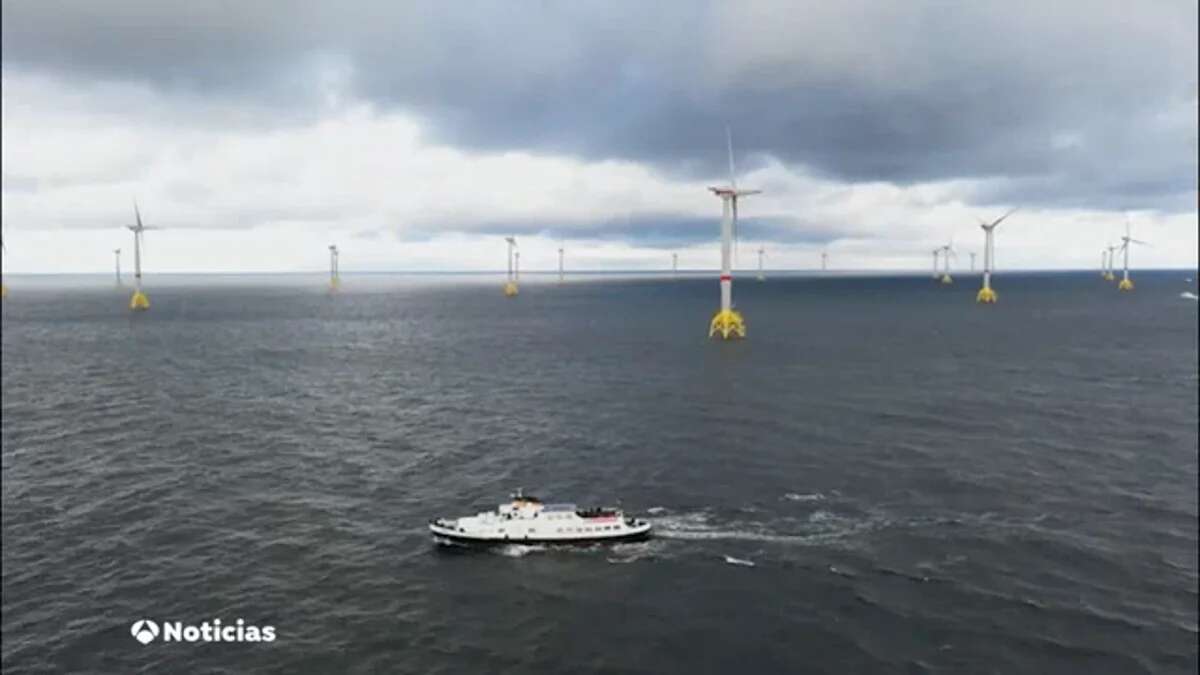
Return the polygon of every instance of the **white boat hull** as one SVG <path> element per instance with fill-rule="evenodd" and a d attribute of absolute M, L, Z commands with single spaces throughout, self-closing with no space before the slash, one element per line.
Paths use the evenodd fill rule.
<path fill-rule="evenodd" d="M 502 504 L 494 511 L 452 519 L 435 519 L 429 522 L 429 529 L 435 540 L 443 543 L 488 545 L 511 543 L 534 544 L 581 544 L 612 543 L 645 539 L 650 535 L 651 525 L 646 521 L 627 516 L 618 508 L 577 509 L 574 504 L 543 504 L 535 498 L 522 496 L 518 493 L 510 504 Z"/>

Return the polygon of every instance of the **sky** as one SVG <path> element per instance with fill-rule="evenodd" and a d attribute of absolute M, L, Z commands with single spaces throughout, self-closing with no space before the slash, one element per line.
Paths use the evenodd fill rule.
<path fill-rule="evenodd" d="M 1137 239 L 1136 267 L 1197 267 L 1197 2 L 1072 0 L 1050 3 L 999 1 L 705 1 L 347 2 L 132 0 L 2 0 L 2 210 L 6 273 L 109 272 L 116 247 L 131 259 L 134 200 L 148 225 L 145 272 L 284 272 L 324 270 L 330 242 L 339 246 L 343 271 L 503 270 L 506 236 L 517 236 L 525 269 L 553 269 L 562 246 L 569 270 L 667 269 L 675 252 L 683 269 L 716 269 L 721 202 L 706 189 L 730 181 L 725 129 L 733 134 L 737 185 L 764 190 L 740 204 L 738 266 L 752 268 L 760 245 L 771 269 L 814 269 L 827 250 L 831 269 L 918 270 L 931 266 L 933 248 L 953 242 L 961 269 L 983 246 L 980 222 L 1019 209 L 995 231 L 998 269 L 1097 268 L 1103 247 L 1121 235 L 1128 220 Z"/>

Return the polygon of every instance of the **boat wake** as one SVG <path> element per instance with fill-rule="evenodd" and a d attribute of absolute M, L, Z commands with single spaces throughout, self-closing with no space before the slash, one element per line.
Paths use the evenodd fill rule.
<path fill-rule="evenodd" d="M 751 560 L 738 558 L 728 555 L 723 556 L 725 562 L 732 565 L 750 567 L 756 567 L 755 563 Z"/>
<path fill-rule="evenodd" d="M 652 560 L 658 557 L 659 544 L 652 540 L 642 542 L 617 544 L 610 547 L 610 554 L 606 558 L 607 562 L 613 564 L 627 564 L 644 560 Z"/>
<path fill-rule="evenodd" d="M 863 521 L 844 518 L 826 511 L 819 511 L 809 516 L 807 522 L 799 523 L 789 520 L 788 524 L 798 525 L 798 531 L 780 531 L 762 523 L 736 521 L 714 522 L 708 512 L 687 513 L 659 518 L 655 522 L 654 536 L 661 539 L 700 541 L 738 541 L 803 546 L 830 545 L 878 527 L 879 523 L 871 520 Z"/>
<path fill-rule="evenodd" d="M 1194 300 L 1192 301 L 1200 300 L 1200 296 L 1197 295 L 1190 292 L 1185 291 L 1180 293 L 1180 297 L 1187 299 Z"/>

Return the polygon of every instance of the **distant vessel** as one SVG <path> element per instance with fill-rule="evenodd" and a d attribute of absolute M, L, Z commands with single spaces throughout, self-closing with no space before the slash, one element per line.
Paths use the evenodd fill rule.
<path fill-rule="evenodd" d="M 437 543 L 492 544 L 514 543 L 547 544 L 575 544 L 634 541 L 648 538 L 652 526 L 646 521 L 626 516 L 619 508 L 608 507 L 581 509 L 571 503 L 545 504 L 538 498 L 524 495 L 519 489 L 508 503 L 501 504 L 493 511 L 453 519 L 439 518 L 430 521 L 429 528 Z"/>

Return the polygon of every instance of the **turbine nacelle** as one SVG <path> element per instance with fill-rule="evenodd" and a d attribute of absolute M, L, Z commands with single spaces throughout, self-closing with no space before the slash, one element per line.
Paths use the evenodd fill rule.
<path fill-rule="evenodd" d="M 708 189 L 716 195 L 724 198 L 729 197 L 737 197 L 761 194 L 763 190 L 751 189 L 752 190 L 723 187 L 710 186 Z"/>

